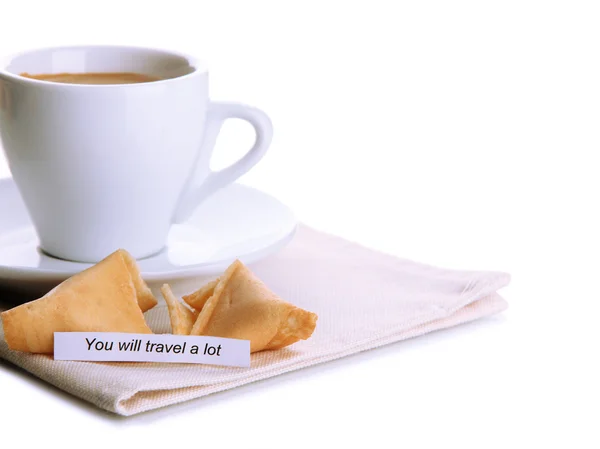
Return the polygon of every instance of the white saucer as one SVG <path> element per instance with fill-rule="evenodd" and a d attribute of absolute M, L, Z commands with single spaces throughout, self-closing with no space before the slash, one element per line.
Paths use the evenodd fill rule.
<path fill-rule="evenodd" d="M 298 223 L 289 208 L 271 196 L 252 188 L 238 184 L 233 184 L 219 191 L 202 204 L 187 222 L 172 227 L 166 248 L 159 254 L 138 261 L 144 280 L 155 283 L 177 280 L 197 276 L 207 276 L 221 274 L 234 259 L 238 258 L 245 263 L 252 263 L 280 249 L 292 239 Z M 53 286 L 90 265 L 53 258 L 38 250 L 38 240 L 26 208 L 12 179 L 0 179 L 0 286 L 23 291 L 46 291 Z"/>

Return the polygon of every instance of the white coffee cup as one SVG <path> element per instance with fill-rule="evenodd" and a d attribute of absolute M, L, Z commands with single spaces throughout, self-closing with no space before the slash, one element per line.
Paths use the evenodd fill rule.
<path fill-rule="evenodd" d="M 30 214 L 38 235 L 41 249 L 52 256 L 74 261 L 97 262 L 118 248 L 124 248 L 138 259 L 157 253 L 164 247 L 170 226 L 188 218 L 197 205 L 217 190 L 243 175 L 261 159 L 271 142 L 272 126 L 268 116 L 260 110 L 239 104 L 211 102 L 208 93 L 208 72 L 205 64 L 182 54 L 154 49 L 114 46 L 79 46 L 35 50 L 8 57 L 0 62 L 0 134 L 11 172 Z M 213 172 L 208 165 L 221 124 L 228 118 L 239 118 L 248 121 L 255 129 L 256 139 L 252 148 L 240 160 L 224 170 Z M 99 85 L 58 83 L 27 78 L 19 75 L 24 72 L 34 74 L 97 72 L 134 72 L 158 77 L 162 80 L 147 83 Z"/>

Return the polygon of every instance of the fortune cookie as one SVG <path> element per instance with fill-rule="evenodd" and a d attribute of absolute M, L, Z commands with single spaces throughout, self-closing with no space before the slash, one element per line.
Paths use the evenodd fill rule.
<path fill-rule="evenodd" d="M 211 336 L 251 340 L 251 352 L 273 349 L 279 349 L 311 336 L 316 326 L 317 315 L 304 310 L 284 301 L 273 292 L 244 265 L 236 260 L 219 279 L 191 294 L 183 297 L 184 301 L 194 308 L 201 306 L 198 316 L 189 335 Z"/>
<path fill-rule="evenodd" d="M 122 249 L 115 251 L 122 256 L 126 264 L 135 288 L 138 302 L 140 309 L 145 312 L 157 305 L 157 301 L 150 289 L 142 278 L 140 271 L 135 259 L 130 253 Z"/>
<path fill-rule="evenodd" d="M 215 280 L 208 283 L 193 293 L 184 297 L 185 302 L 194 309 L 198 311 L 202 310 L 206 302 L 213 294 L 216 287 L 220 280 L 219 278 L 215 279 Z"/>
<path fill-rule="evenodd" d="M 178 335 L 189 335 L 195 321 L 198 315 L 198 312 L 189 308 L 186 304 L 177 299 L 172 292 L 170 287 L 168 284 L 164 284 L 161 288 L 161 292 L 167 304 L 173 334 Z"/>
<path fill-rule="evenodd" d="M 152 333 L 145 321 L 143 312 L 158 303 L 142 279 L 133 257 L 123 250 L 118 250 L 95 265 L 79 273 L 64 281 L 41 298 L 9 310 L 0 314 L 3 323 L 6 342 L 11 349 L 25 352 L 40 353 L 53 353 L 54 332 L 107 332 Z"/>

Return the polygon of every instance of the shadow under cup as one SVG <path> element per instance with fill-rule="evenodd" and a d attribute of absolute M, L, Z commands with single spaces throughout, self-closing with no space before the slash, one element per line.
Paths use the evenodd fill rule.
<path fill-rule="evenodd" d="M 164 247 L 176 208 L 198 155 L 202 140 L 208 100 L 207 71 L 203 64 L 187 56 L 166 51 L 132 47 L 90 46 L 40 49 L 5 58 L 0 67 L 0 135 L 11 172 L 36 229 L 42 250 L 55 257 L 81 262 L 97 262 L 118 248 L 124 248 L 137 259 L 158 253 Z M 98 73 L 130 72 L 152 76 L 161 80 L 134 84 L 69 84 L 26 78 L 19 74 Z"/>

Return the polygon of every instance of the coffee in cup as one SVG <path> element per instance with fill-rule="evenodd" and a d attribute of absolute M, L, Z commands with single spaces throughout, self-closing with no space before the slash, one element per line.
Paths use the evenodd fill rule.
<path fill-rule="evenodd" d="M 144 74 L 128 72 L 113 73 L 94 72 L 96 73 L 62 73 L 38 74 L 20 73 L 21 76 L 33 79 L 62 83 L 79 84 L 130 84 L 156 81 L 160 80 L 160 78 Z"/>

